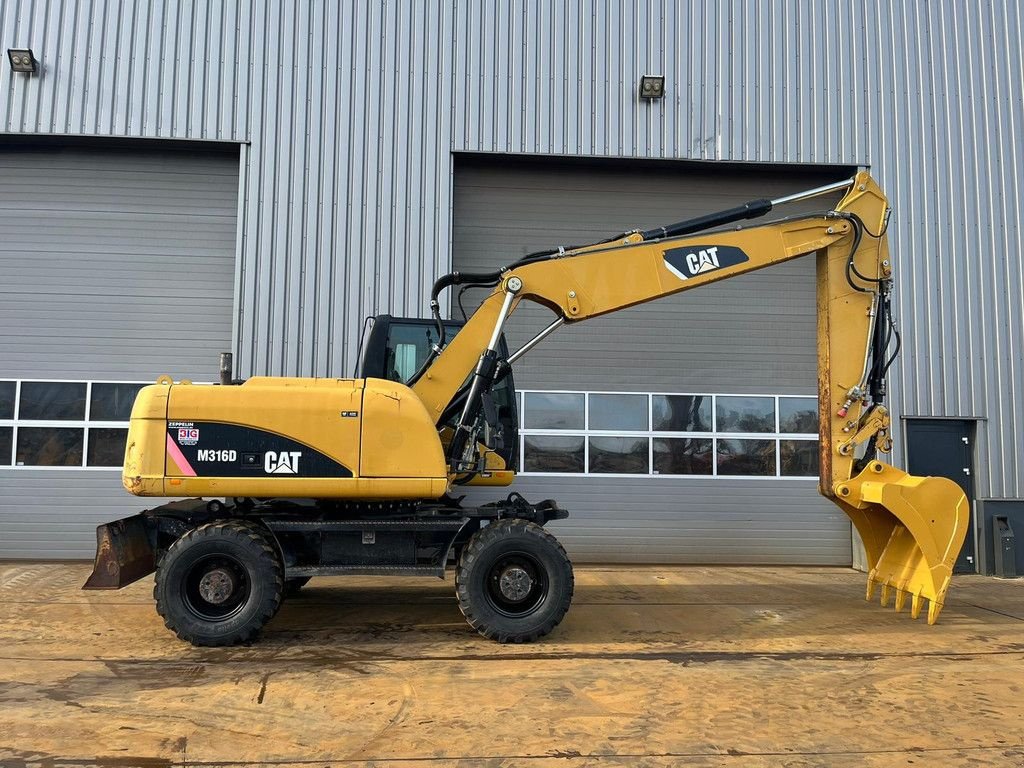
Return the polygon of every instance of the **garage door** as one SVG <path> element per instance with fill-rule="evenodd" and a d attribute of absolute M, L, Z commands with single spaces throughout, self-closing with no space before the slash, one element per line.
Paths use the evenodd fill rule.
<path fill-rule="evenodd" d="M 522 405 L 522 474 L 514 488 L 530 498 L 555 498 L 572 511 L 570 520 L 557 524 L 558 533 L 576 560 L 596 561 L 769 564 L 850 564 L 851 530 L 847 517 L 817 494 L 815 311 L 814 261 L 808 258 L 562 329 L 515 366 Z M 549 160 L 527 164 L 463 158 L 457 166 L 454 193 L 454 267 L 466 271 L 487 271 L 543 247 L 591 242 L 624 230 L 654 227 L 762 197 L 772 198 L 840 179 L 844 169 L 684 170 L 632 164 L 580 166 Z M 553 318 L 548 311 L 532 307 L 516 314 L 507 331 L 514 349 Z M 467 291 L 466 306 L 478 304 L 481 294 Z M 821 209 L 821 201 L 791 211 Z"/>
<path fill-rule="evenodd" d="M 199 381 L 216 379 L 218 353 L 231 348 L 239 154 L 166 148 L 143 151 L 115 147 L 0 145 L 0 382 L 0 558 L 23 557 L 65 558 L 92 556 L 95 525 L 139 510 L 144 505 L 121 490 L 119 473 L 127 419 L 136 389 L 163 373 Z"/>

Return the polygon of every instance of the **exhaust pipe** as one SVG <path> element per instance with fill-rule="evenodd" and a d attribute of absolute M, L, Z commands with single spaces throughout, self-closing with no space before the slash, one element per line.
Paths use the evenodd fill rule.
<path fill-rule="evenodd" d="M 230 386 L 233 382 L 233 354 L 230 352 L 224 352 L 220 354 L 220 384 L 223 386 Z"/>

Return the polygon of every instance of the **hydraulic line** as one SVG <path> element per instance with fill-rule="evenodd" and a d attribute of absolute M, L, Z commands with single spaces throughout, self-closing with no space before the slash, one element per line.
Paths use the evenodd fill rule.
<path fill-rule="evenodd" d="M 446 330 L 441 316 L 439 299 L 440 293 L 449 287 L 471 283 L 486 287 L 496 285 L 500 282 L 502 273 L 506 270 L 502 269 L 489 273 L 462 273 L 457 271 L 445 274 L 436 280 L 432 288 L 430 301 L 431 313 L 436 325 L 438 336 L 438 342 L 431 347 L 424 362 L 406 384 L 411 387 L 415 385 L 427 370 L 445 346 L 446 338 Z"/>
<path fill-rule="evenodd" d="M 490 340 L 479 361 L 473 374 L 461 415 L 454 427 L 452 438 L 447 450 L 448 461 L 454 468 L 461 460 L 462 452 L 473 437 L 475 428 L 482 406 L 482 396 L 491 391 L 495 380 L 498 364 L 498 348 L 505 321 L 510 313 L 516 296 L 522 288 L 522 280 L 514 275 L 506 282 L 504 302 L 494 326 Z"/>

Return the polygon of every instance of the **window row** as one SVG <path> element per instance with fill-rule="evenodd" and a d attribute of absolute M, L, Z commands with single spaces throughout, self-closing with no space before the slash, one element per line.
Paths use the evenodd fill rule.
<path fill-rule="evenodd" d="M 0 466 L 75 467 L 122 467 L 128 428 L 92 427 L 82 427 L 18 426 L 16 431 L 13 426 L 0 426 Z"/>
<path fill-rule="evenodd" d="M 13 381 L 0 379 L 0 466 L 39 467 L 120 467 L 123 461 L 129 419 L 136 395 L 145 384 L 133 382 Z"/>
<path fill-rule="evenodd" d="M 680 437 L 556 435 L 527 434 L 522 437 L 523 453 L 522 468 L 527 473 L 569 473 L 706 476 L 817 477 L 819 472 L 818 439 L 684 438 Z"/>
<path fill-rule="evenodd" d="M 128 383 L 44 381 L 0 381 L 0 422 L 5 420 L 58 422 L 65 421 L 106 421 L 128 422 L 137 392 L 146 384 L 138 383 Z"/>
<path fill-rule="evenodd" d="M 709 395 L 560 392 L 527 392 L 522 393 L 522 426 L 526 430 L 609 431 L 621 432 L 638 431 L 693 433 L 731 433 L 818 434 L 817 397 Z"/>

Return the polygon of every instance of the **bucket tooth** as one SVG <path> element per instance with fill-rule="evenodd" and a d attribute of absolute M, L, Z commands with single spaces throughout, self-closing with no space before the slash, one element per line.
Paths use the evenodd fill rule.
<path fill-rule="evenodd" d="M 883 607 L 887 607 L 890 595 L 890 585 L 886 582 L 882 583 L 880 602 Z"/>
<path fill-rule="evenodd" d="M 916 620 L 919 617 L 922 605 L 923 599 L 919 593 L 915 593 L 912 595 L 911 612 L 911 617 Z"/>
<path fill-rule="evenodd" d="M 907 594 L 904 588 L 905 583 L 896 589 L 895 611 L 898 613 L 902 611 L 905 605 Z"/>
<path fill-rule="evenodd" d="M 940 613 L 943 607 L 943 604 L 934 599 L 930 601 L 927 619 L 927 623 L 930 625 L 934 625 L 937 621 Z"/>
<path fill-rule="evenodd" d="M 872 570 L 869 574 L 867 580 L 865 600 L 870 601 L 872 600 L 874 589 L 876 585 L 876 571 Z"/>

